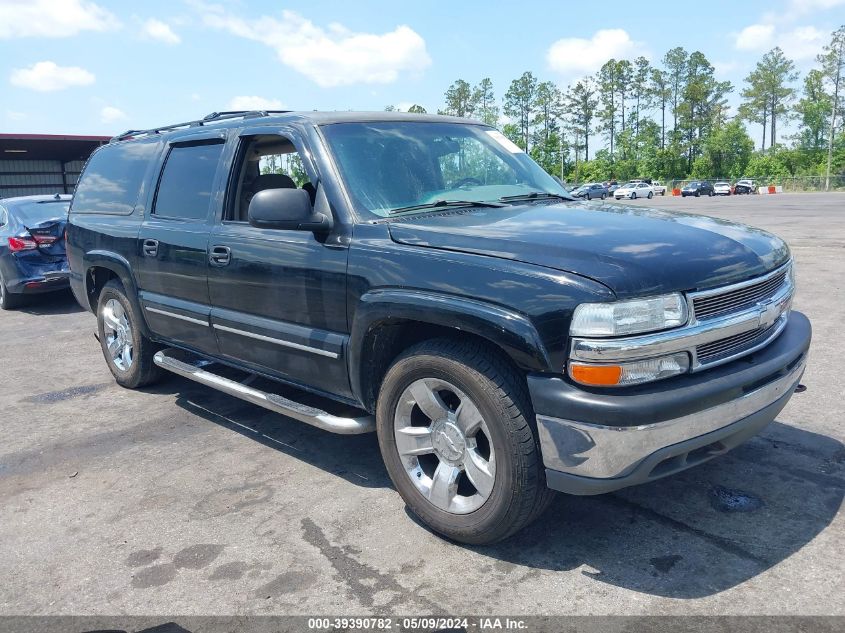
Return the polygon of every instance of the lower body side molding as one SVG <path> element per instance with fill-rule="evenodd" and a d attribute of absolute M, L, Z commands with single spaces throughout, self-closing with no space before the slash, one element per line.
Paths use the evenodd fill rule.
<path fill-rule="evenodd" d="M 360 434 L 375 431 L 375 418 L 366 414 L 359 417 L 340 417 L 317 408 L 296 402 L 280 395 L 257 389 L 208 371 L 204 367 L 213 364 L 201 359 L 194 360 L 191 354 L 174 349 L 164 349 L 153 355 L 155 364 L 169 371 L 217 390 L 280 414 L 328 431 L 340 434 Z"/>

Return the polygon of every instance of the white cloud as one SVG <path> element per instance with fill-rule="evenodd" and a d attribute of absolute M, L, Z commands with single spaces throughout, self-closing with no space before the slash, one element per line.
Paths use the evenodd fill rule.
<path fill-rule="evenodd" d="M 830 35 L 830 31 L 823 31 L 811 26 L 805 26 L 796 28 L 782 35 L 779 39 L 779 44 L 787 57 L 798 60 L 814 60 L 817 55 L 822 52 L 822 48 L 829 41 Z"/>
<path fill-rule="evenodd" d="M 736 49 L 760 53 L 766 52 L 776 46 L 780 47 L 786 56 L 800 63 L 814 60 L 816 55 L 821 52 L 823 46 L 829 39 L 830 33 L 838 22 L 821 16 L 824 12 L 845 5 L 845 0 L 788 0 L 780 10 L 765 12 L 758 23 L 747 26 L 734 35 Z M 813 17 L 826 27 L 821 29 L 810 25 L 795 25 L 799 19 Z"/>
<path fill-rule="evenodd" d="M 553 43 L 547 51 L 547 63 L 552 70 L 568 75 L 595 73 L 609 58 L 632 58 L 641 55 L 649 56 L 642 43 L 634 41 L 624 29 L 603 29 L 596 32 L 590 39 L 580 38 L 563 38 Z"/>
<path fill-rule="evenodd" d="M 121 24 L 112 13 L 94 3 L 83 0 L 0 0 L 0 40 L 18 37 L 69 37 L 84 31 L 104 31 L 119 28 Z"/>
<path fill-rule="evenodd" d="M 772 44 L 774 38 L 775 28 L 773 24 L 753 24 L 745 28 L 737 34 L 735 43 L 737 49 L 757 51 L 768 49 Z"/>
<path fill-rule="evenodd" d="M 111 123 L 127 119 L 127 115 L 121 110 L 113 106 L 106 106 L 101 109 L 100 114 L 101 121 L 105 123 Z"/>
<path fill-rule="evenodd" d="M 177 44 L 181 42 L 181 38 L 176 34 L 168 24 L 160 20 L 154 18 L 150 18 L 143 23 L 141 32 L 143 37 L 160 41 L 169 44 Z"/>
<path fill-rule="evenodd" d="M 6 110 L 6 116 L 9 120 L 14 121 L 20 121 L 26 119 L 27 117 L 26 113 L 18 111 Z"/>
<path fill-rule="evenodd" d="M 823 46 L 829 39 L 829 32 L 823 31 L 813 26 L 801 26 L 786 30 L 782 30 L 773 24 L 756 24 L 744 28 L 736 37 L 736 49 L 760 53 L 766 52 L 778 45 L 787 57 L 799 61 L 814 59 L 817 54 L 821 52 Z"/>
<path fill-rule="evenodd" d="M 845 5 L 845 0 L 789 0 L 788 16 L 790 19 L 797 16 L 817 11 L 823 11 Z"/>
<path fill-rule="evenodd" d="M 741 65 L 735 61 L 713 61 L 714 71 L 715 75 L 723 79 L 728 79 L 740 69 Z"/>
<path fill-rule="evenodd" d="M 394 30 L 383 34 L 356 33 L 337 23 L 333 23 L 324 29 L 293 11 L 283 10 L 280 19 L 266 15 L 250 21 L 227 13 L 218 5 L 205 5 L 194 2 L 194 6 L 203 13 L 204 23 L 210 27 L 225 30 L 237 36 L 260 42 L 273 49 L 282 63 L 307 77 L 322 87 L 330 87 L 363 83 L 391 83 L 404 73 L 418 73 L 432 64 L 423 38 L 409 27 L 404 25 L 397 26 Z"/>
<path fill-rule="evenodd" d="M 93 84 L 95 80 L 95 75 L 85 69 L 74 66 L 62 67 L 51 61 L 41 61 L 27 68 L 14 69 L 10 76 L 10 83 L 17 86 L 43 92 L 59 91 L 74 86 L 83 86 Z"/>
<path fill-rule="evenodd" d="M 228 104 L 227 109 L 232 110 L 279 110 L 284 109 L 281 101 L 274 99 L 270 99 L 258 96 L 236 96 Z"/>

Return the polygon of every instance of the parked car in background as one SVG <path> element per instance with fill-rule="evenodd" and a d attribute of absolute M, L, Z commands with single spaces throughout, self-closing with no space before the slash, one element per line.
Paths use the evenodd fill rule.
<path fill-rule="evenodd" d="M 729 182 L 721 181 L 717 182 L 713 185 L 714 193 L 717 195 L 732 195 L 732 188 Z"/>
<path fill-rule="evenodd" d="M 610 182 L 607 187 L 608 191 L 608 194 L 611 195 L 622 186 L 618 182 L 614 181 Z"/>
<path fill-rule="evenodd" d="M 650 183 L 652 188 L 655 195 L 665 196 L 666 192 L 666 186 L 659 181 L 654 180 Z"/>
<path fill-rule="evenodd" d="M 44 195 L 8 198 L 0 200 L 0 308 L 6 310 L 12 309 L 22 304 L 27 295 L 68 288 L 69 273 L 65 249 L 64 234 L 71 196 L 57 194 L 53 196 Z"/>
<path fill-rule="evenodd" d="M 734 193 L 738 195 L 741 194 L 756 194 L 758 189 L 756 185 L 753 180 L 747 179 L 740 179 L 734 187 Z"/>
<path fill-rule="evenodd" d="M 632 181 L 615 190 L 613 195 L 616 200 L 620 200 L 624 198 L 636 199 L 639 198 L 646 198 L 651 199 L 654 194 L 652 187 L 648 183 L 641 181 Z"/>
<path fill-rule="evenodd" d="M 703 195 L 711 196 L 716 195 L 712 184 L 706 181 L 692 181 L 682 188 L 681 193 L 682 197 L 692 196 L 699 197 Z"/>
<path fill-rule="evenodd" d="M 606 199 L 608 195 L 608 189 L 601 183 L 588 183 L 578 188 L 571 192 L 574 197 L 588 199 L 586 200 L 591 200 L 595 198 Z"/>

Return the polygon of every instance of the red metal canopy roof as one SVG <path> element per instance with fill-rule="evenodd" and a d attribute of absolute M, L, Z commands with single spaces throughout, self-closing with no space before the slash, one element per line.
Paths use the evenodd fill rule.
<path fill-rule="evenodd" d="M 60 160 L 64 162 L 87 159 L 91 152 L 98 146 L 108 142 L 111 138 L 106 136 L 31 134 L 0 134 L 0 160 Z"/>

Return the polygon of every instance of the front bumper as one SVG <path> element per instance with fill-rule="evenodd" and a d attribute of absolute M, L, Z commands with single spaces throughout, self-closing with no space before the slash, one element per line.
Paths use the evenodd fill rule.
<path fill-rule="evenodd" d="M 614 390 L 588 389 L 574 385 L 561 378 L 544 375 L 529 375 L 529 387 L 536 415 L 548 487 L 572 494 L 598 494 L 649 481 L 689 468 L 727 451 L 749 438 L 773 420 L 789 400 L 804 371 L 811 335 L 810 323 L 803 314 L 793 311 L 781 335 L 766 347 L 751 355 L 705 372 L 680 376 L 661 382 Z"/>

